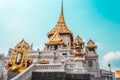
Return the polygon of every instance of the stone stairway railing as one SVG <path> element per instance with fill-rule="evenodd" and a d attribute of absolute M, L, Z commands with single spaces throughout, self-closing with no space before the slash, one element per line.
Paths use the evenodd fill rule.
<path fill-rule="evenodd" d="M 64 60 L 67 59 L 63 56 L 59 54 L 58 53 L 58 58 L 57 62 L 61 62 L 59 61 Z"/>
<path fill-rule="evenodd" d="M 34 72 L 63 72 L 64 70 L 61 65 L 62 64 L 36 64 Z"/>
<path fill-rule="evenodd" d="M 24 71 L 19 74 L 10 80 L 31 80 L 33 70 L 35 69 L 35 64 L 33 64 L 30 66 Z"/>
<path fill-rule="evenodd" d="M 32 72 L 64 72 L 64 70 L 61 65 L 62 64 L 33 64 L 24 71 L 13 78 L 10 80 L 31 80 L 32 76 Z"/>

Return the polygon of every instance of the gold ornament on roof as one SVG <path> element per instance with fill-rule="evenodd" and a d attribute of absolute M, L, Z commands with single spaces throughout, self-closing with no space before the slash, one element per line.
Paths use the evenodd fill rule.
<path fill-rule="evenodd" d="M 57 31 L 56 31 L 52 37 L 51 36 L 50 41 L 62 41 L 62 38 Z"/>
<path fill-rule="evenodd" d="M 12 71 L 17 72 L 21 72 L 27 68 L 31 63 L 32 65 L 32 60 L 28 59 L 28 55 L 30 51 L 30 47 L 28 43 L 23 39 L 21 42 L 16 45 L 14 49 L 12 49 L 12 52 L 10 60 L 6 65 L 7 66 L 5 66 L 7 71 L 10 72 L 14 72 Z"/>

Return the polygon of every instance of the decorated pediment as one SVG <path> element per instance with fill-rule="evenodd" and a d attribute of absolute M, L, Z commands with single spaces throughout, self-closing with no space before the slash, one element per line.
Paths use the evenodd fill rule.
<path fill-rule="evenodd" d="M 10 61 L 6 64 L 5 68 L 6 66 L 7 71 L 11 71 L 12 73 L 12 71 L 21 72 L 28 67 L 28 65 L 32 63 L 32 62 L 29 58 L 28 60 L 28 55 L 30 51 L 30 47 L 28 43 L 23 39 L 23 40 L 19 43 L 12 49 L 12 53 L 10 59 Z"/>
<path fill-rule="evenodd" d="M 50 41 L 62 41 L 62 38 L 57 31 L 56 31 L 52 37 L 51 36 Z"/>
<path fill-rule="evenodd" d="M 87 44 L 87 47 L 97 47 L 94 42 L 90 39 Z"/>
<path fill-rule="evenodd" d="M 83 42 L 83 39 L 79 36 L 78 35 L 75 39 L 75 42 Z"/>

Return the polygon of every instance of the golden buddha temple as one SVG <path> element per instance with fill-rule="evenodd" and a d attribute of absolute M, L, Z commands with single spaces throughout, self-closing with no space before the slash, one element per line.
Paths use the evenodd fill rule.
<path fill-rule="evenodd" d="M 83 37 L 82 39 L 81 36 L 78 35 L 78 36 L 74 38 L 73 33 L 70 31 L 65 22 L 64 16 L 63 1 L 62 2 L 60 14 L 58 21 L 54 28 L 49 32 L 47 34 L 49 41 L 44 43 L 46 44 L 45 45 L 44 50 L 34 50 L 33 48 L 33 44 L 29 45 L 24 39 L 13 48 L 10 48 L 8 52 L 6 59 L 7 64 L 6 62 L 5 68 L 8 74 L 7 75 L 7 80 L 115 80 L 114 77 L 114 73 L 112 72 L 110 73 L 109 71 L 101 69 L 100 68 L 98 59 L 99 57 L 97 53 L 97 46 L 94 41 L 90 39 L 87 43 L 83 41 Z"/>

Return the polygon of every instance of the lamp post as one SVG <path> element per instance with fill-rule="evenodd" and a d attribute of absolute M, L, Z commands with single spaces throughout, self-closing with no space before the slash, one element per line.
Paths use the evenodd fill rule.
<path fill-rule="evenodd" d="M 111 79 L 109 80 L 112 80 L 112 76 L 111 69 L 111 64 L 109 62 L 108 66 L 110 71 L 110 77 Z"/>

